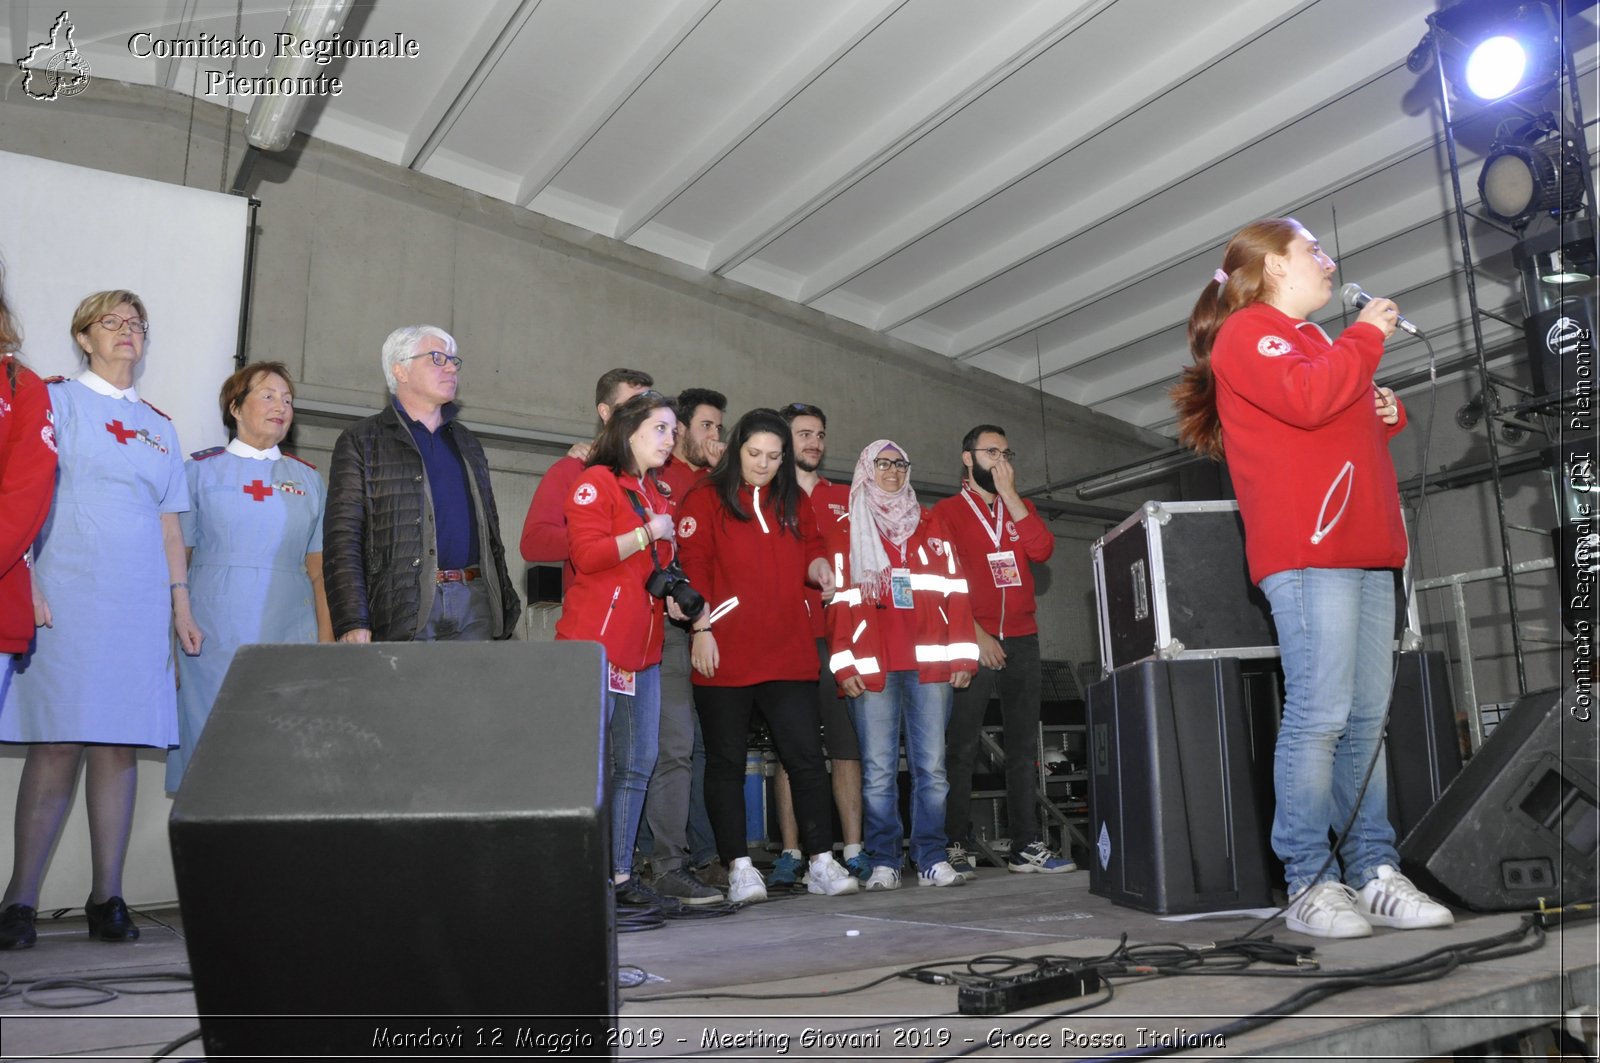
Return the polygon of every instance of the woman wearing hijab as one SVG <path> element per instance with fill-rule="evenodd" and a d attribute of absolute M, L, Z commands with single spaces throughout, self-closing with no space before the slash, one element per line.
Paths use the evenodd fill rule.
<path fill-rule="evenodd" d="M 912 780 L 910 851 L 922 886 L 955 886 L 965 882 L 946 859 L 943 828 L 948 784 L 944 766 L 944 737 L 955 689 L 967 686 L 976 670 L 978 654 L 965 581 L 941 519 L 919 505 L 909 481 L 910 462 L 904 447 L 884 438 L 866 446 L 858 459 L 851 487 L 849 519 L 829 528 L 828 545 L 838 587 L 828 611 L 832 670 L 849 701 L 862 752 L 865 838 L 872 865 L 867 891 L 893 890 L 900 885 L 904 828 L 898 812 L 897 769 L 902 736 Z"/>

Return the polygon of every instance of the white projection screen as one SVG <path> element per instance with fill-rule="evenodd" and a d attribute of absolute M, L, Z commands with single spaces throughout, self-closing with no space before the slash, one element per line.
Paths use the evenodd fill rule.
<path fill-rule="evenodd" d="M 173 418 L 185 453 L 226 442 L 216 400 L 222 382 L 233 369 L 245 266 L 248 202 L 240 197 L 121 175 L 0 151 L 0 260 L 5 263 L 7 296 L 24 329 L 24 360 L 42 376 L 77 374 L 83 365 L 68 330 L 78 301 L 94 291 L 123 287 L 141 295 L 152 326 L 136 385 L 139 394 Z M 124 882 L 126 900 L 135 905 L 176 899 L 166 825 L 171 803 L 164 792 L 164 755 L 154 750 L 140 752 L 138 801 Z M 45 879 L 39 910 L 82 905 L 90 889 L 89 847 L 81 780 L 72 813 Z M 0 745 L 0 851 L 11 851 L 11 828 L 25 746 Z"/>

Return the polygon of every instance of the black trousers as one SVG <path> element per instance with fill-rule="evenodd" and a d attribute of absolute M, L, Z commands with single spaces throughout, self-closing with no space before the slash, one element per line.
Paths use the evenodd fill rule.
<path fill-rule="evenodd" d="M 720 858 L 726 864 L 748 854 L 744 781 L 752 710 L 759 711 L 767 722 L 779 759 L 789 776 L 795 814 L 806 857 L 833 849 L 831 792 L 822 748 L 815 681 L 775 681 L 740 687 L 695 686 L 695 705 L 699 715 L 706 752 L 705 800 Z"/>

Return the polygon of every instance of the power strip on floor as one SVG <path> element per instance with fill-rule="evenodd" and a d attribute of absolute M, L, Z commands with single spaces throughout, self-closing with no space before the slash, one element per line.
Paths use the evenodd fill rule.
<path fill-rule="evenodd" d="M 958 988 L 958 1011 L 966 1015 L 999 1015 L 1086 995 L 1097 991 L 1102 983 L 1097 971 L 1055 967 L 1000 980 L 988 985 L 964 985 Z"/>

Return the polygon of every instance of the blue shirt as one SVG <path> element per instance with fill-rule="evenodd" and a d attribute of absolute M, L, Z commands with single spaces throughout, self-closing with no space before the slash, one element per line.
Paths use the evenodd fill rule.
<path fill-rule="evenodd" d="M 409 416 L 397 399 L 393 405 L 411 433 L 423 460 L 435 516 L 437 563 L 438 569 L 460 569 L 479 564 L 480 547 L 465 465 L 453 436 L 446 428 L 456 415 L 455 407 L 447 405 L 441 409 L 442 420 L 439 432 L 433 432 Z"/>

